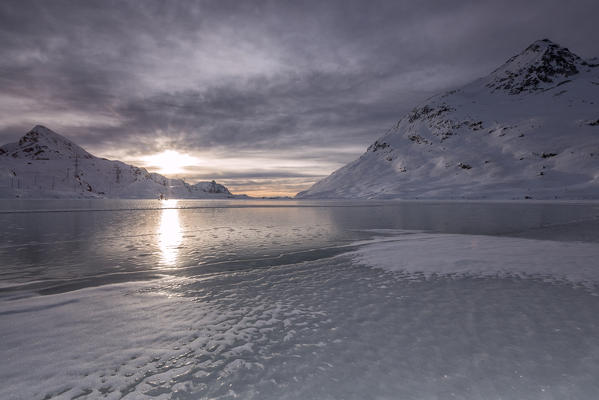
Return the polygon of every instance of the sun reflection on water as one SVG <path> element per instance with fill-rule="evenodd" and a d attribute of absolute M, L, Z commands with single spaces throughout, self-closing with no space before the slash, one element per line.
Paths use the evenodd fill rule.
<path fill-rule="evenodd" d="M 160 254 L 162 263 L 173 267 L 176 264 L 180 245 L 182 241 L 182 232 L 179 220 L 179 211 L 177 207 L 177 200 L 167 200 L 162 202 L 161 220 L 158 232 L 158 243 L 161 254 Z"/>

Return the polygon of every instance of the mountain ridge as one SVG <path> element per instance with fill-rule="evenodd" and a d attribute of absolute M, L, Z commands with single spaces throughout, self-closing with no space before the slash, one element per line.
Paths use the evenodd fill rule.
<path fill-rule="evenodd" d="M 445 199 L 468 198 L 476 199 L 561 198 L 599 198 L 599 67 L 547 39 L 535 42 L 489 74 L 457 89 L 431 97 L 404 115 L 394 127 L 368 147 L 364 154 L 306 190 L 297 194 L 297 198 L 441 198 Z"/>
<path fill-rule="evenodd" d="M 7 154 L 15 158 L 25 158 L 39 160 L 60 159 L 78 157 L 90 159 L 95 157 L 70 140 L 49 129 L 42 125 L 37 125 L 20 138 L 18 142 L 6 144 L 0 147 L 0 155 Z"/>
<path fill-rule="evenodd" d="M 37 125 L 16 142 L 0 146 L 0 198 L 165 198 L 225 198 L 246 197 L 242 195 L 234 195 L 224 186 L 213 181 L 190 184 L 181 179 L 171 179 L 156 173 L 150 173 L 146 169 L 127 164 L 120 161 L 96 157 L 65 137 L 41 125 Z"/>
<path fill-rule="evenodd" d="M 495 90 L 503 89 L 512 95 L 524 92 L 533 92 L 537 90 L 547 90 L 556 79 L 563 80 L 578 73 L 583 66 L 588 64 L 577 55 L 571 52 L 568 48 L 562 47 L 548 39 L 542 39 L 534 42 L 519 54 L 512 57 L 489 75 L 492 80 L 485 85 Z"/>

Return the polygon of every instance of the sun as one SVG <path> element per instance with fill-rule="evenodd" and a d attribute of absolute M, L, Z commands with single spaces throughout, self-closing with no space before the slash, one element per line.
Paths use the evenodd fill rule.
<path fill-rule="evenodd" d="M 163 152 L 147 156 L 143 158 L 148 168 L 157 169 L 157 172 L 164 174 L 176 174 L 184 172 L 185 167 L 196 165 L 200 161 L 196 158 L 187 154 L 181 153 L 174 150 L 165 150 Z"/>

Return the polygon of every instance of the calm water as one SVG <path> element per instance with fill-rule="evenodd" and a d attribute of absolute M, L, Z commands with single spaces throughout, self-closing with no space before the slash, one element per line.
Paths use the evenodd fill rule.
<path fill-rule="evenodd" d="M 476 234 L 522 239 L 508 244 L 558 243 L 574 255 L 599 246 L 599 204 L 591 203 L 364 202 L 147 200 L 0 201 L 0 348 L 6 361 L 0 371 L 0 398 L 253 398 L 257 399 L 476 398 L 590 398 L 599 392 L 599 302 L 595 291 L 542 278 L 443 276 L 445 264 L 436 257 L 433 277 L 376 268 L 353 260 L 352 252 L 377 241 L 418 232 L 436 243 L 453 243 Z M 544 263 L 534 254 L 520 253 L 524 264 Z M 418 251 L 418 263 L 427 262 L 427 251 Z M 446 254 L 461 255 L 449 247 Z"/>
<path fill-rule="evenodd" d="M 372 230 L 395 229 L 453 233 L 496 235 L 526 235 L 539 238 L 551 226 L 556 233 L 556 226 L 582 222 L 573 233 L 575 239 L 599 242 L 599 231 L 594 221 L 599 218 L 599 204 L 506 203 L 386 202 L 227 201 L 184 200 L 160 202 L 156 200 L 96 200 L 22 201 L 2 200 L 0 204 L 0 261 L 0 293 L 7 296 L 23 289 L 46 292 L 60 291 L 118 281 L 145 279 L 163 274 L 172 275 L 194 275 L 216 271 L 284 264 L 300 260 L 320 258 L 348 250 L 343 247 L 355 241 L 372 237 Z"/>

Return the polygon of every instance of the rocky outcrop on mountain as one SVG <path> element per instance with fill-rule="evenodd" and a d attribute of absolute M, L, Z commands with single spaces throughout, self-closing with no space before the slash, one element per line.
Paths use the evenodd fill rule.
<path fill-rule="evenodd" d="M 526 198 L 563 199 L 599 198 L 599 65 L 581 58 L 565 48 L 546 39 L 535 42 L 487 76 L 458 89 L 432 97 L 408 113 L 387 133 L 373 143 L 361 157 L 338 170 L 306 191 L 298 193 L 297 198 L 459 198 L 522 199 Z"/>

